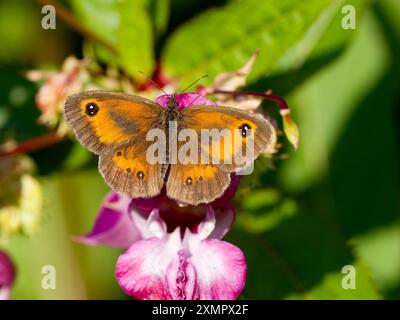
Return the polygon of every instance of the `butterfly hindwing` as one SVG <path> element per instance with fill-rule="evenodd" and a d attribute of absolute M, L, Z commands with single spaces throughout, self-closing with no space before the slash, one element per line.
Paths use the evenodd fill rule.
<path fill-rule="evenodd" d="M 217 166 L 197 164 L 171 164 L 167 183 L 166 184 L 167 196 L 180 202 L 192 205 L 197 205 L 201 203 L 208 203 L 220 197 L 229 185 L 230 181 L 230 175 L 220 170 Z"/>
<path fill-rule="evenodd" d="M 133 198 L 145 198 L 155 196 L 159 194 L 164 184 L 163 164 L 158 163 L 150 164 L 146 156 L 146 151 L 150 143 L 143 139 L 136 139 L 129 144 L 118 145 L 109 149 L 100 155 L 99 164 L 99 170 L 107 183 L 114 191 L 124 193 Z"/>

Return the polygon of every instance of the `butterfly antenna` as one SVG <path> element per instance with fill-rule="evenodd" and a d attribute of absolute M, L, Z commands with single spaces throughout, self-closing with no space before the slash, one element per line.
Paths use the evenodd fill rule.
<path fill-rule="evenodd" d="M 147 80 L 151 82 L 154 86 L 161 90 L 165 95 L 170 96 L 170 94 L 166 93 L 155 81 L 151 79 L 152 78 L 143 72 L 143 71 L 139 71 L 139 73 L 140 73 L 147 78 Z"/>
<path fill-rule="evenodd" d="M 180 92 L 176 94 L 180 94 L 184 92 L 198 82 L 203 79 L 209 76 L 207 75 L 205 75 L 199 78 L 189 85 L 182 90 L 178 91 Z"/>
<path fill-rule="evenodd" d="M 196 98 L 195 98 L 190 102 L 188 106 L 191 106 L 195 103 L 194 102 L 198 100 L 202 95 L 199 93 Z"/>

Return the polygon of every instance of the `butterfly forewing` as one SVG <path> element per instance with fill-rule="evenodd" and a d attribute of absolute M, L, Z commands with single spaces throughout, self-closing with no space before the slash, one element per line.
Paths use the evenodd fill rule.
<path fill-rule="evenodd" d="M 158 121 L 164 109 L 153 101 L 141 97 L 125 94 L 100 91 L 99 90 L 82 92 L 71 96 L 66 100 L 64 111 L 66 121 L 70 125 L 78 140 L 91 151 L 97 154 L 101 154 L 102 150 L 106 147 L 114 146 L 117 144 L 125 143 L 131 139 L 136 135 L 145 133 L 146 128 L 152 128 L 152 123 Z"/>

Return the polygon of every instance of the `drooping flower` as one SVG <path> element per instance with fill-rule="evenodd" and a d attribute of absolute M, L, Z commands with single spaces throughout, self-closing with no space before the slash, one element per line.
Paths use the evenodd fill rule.
<path fill-rule="evenodd" d="M 13 263 L 11 259 L 4 251 L 0 250 L 0 300 L 8 300 L 10 297 L 11 290 L 15 277 L 15 268 Z"/>

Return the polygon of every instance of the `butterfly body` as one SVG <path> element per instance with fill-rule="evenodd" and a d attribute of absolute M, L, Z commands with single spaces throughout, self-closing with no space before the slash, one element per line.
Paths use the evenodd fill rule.
<path fill-rule="evenodd" d="M 232 144 L 232 150 L 224 153 L 232 156 L 242 150 L 245 144 L 250 138 L 254 140 L 254 153 L 249 160 L 254 160 L 259 154 L 274 145 L 276 141 L 276 134 L 272 125 L 263 118 L 235 108 L 215 106 L 191 106 L 180 110 L 175 95 L 170 96 L 165 108 L 153 101 L 137 96 L 101 91 L 87 91 L 70 96 L 66 102 L 64 111 L 66 120 L 70 125 L 78 140 L 92 152 L 99 155 L 99 170 L 105 180 L 115 191 L 124 193 L 134 198 L 144 198 L 158 195 L 165 185 L 167 196 L 180 202 L 192 205 L 209 202 L 221 196 L 230 183 L 230 175 L 242 167 L 236 163 L 218 163 L 193 161 L 192 153 L 188 162 L 181 162 L 176 151 L 188 146 L 186 142 L 177 138 L 184 130 L 196 134 L 196 146 L 190 146 L 197 157 L 205 150 L 208 156 L 215 151 L 209 148 L 203 148 L 199 138 L 204 130 L 222 129 L 231 130 L 243 130 L 240 141 Z M 155 141 L 149 138 L 149 132 L 165 133 L 165 141 L 161 145 L 163 152 L 156 153 L 163 161 L 151 162 L 148 156 Z M 246 136 L 248 127 L 253 134 Z M 222 147 L 225 141 L 217 141 Z M 223 154 L 217 153 L 217 157 Z"/>

